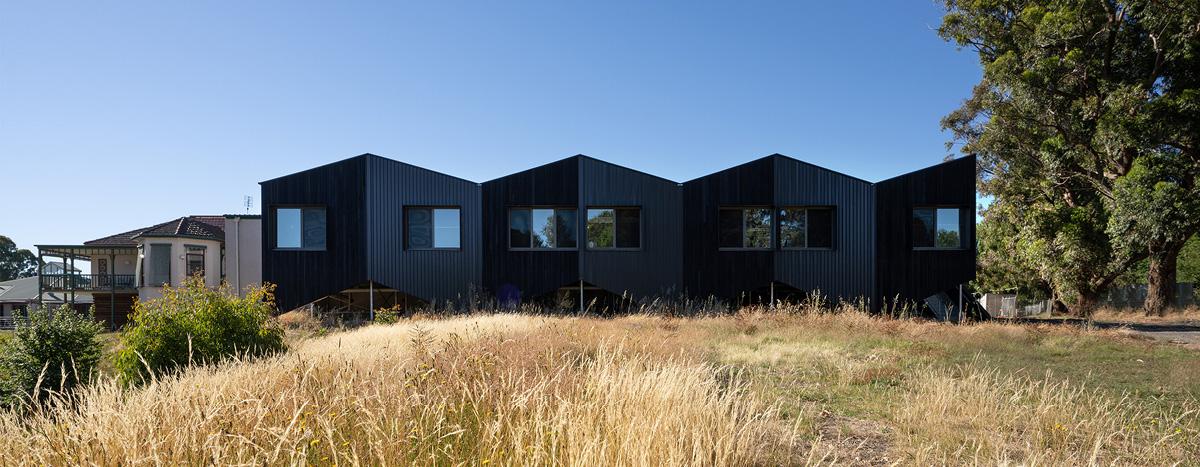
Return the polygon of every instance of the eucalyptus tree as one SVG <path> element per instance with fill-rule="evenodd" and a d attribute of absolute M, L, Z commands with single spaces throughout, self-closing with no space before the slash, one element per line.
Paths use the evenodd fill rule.
<path fill-rule="evenodd" d="M 1007 217 L 1016 224 L 1013 254 L 1029 265 L 1079 314 L 1089 314 L 1104 291 L 1132 265 L 1148 256 L 1154 264 L 1150 308 L 1160 308 L 1171 300 L 1167 266 L 1184 242 L 1200 228 L 1200 207 L 1186 200 L 1194 192 L 1200 159 L 1197 130 L 1200 120 L 1200 92 L 1196 86 L 1200 55 L 1200 1 L 1033 0 L 945 0 L 947 12 L 938 31 L 942 38 L 978 53 L 984 76 L 961 107 L 943 119 L 943 127 L 951 131 L 961 150 L 979 156 L 981 192 L 1004 202 L 1011 210 Z"/>

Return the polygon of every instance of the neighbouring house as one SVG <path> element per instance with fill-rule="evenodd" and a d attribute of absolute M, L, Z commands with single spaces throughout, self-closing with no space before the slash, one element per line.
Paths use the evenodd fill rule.
<path fill-rule="evenodd" d="M 777 154 L 682 183 L 579 155 L 479 184 L 371 154 L 363 155 L 262 182 L 262 280 L 276 284 L 277 305 L 284 311 L 309 304 L 330 309 L 365 309 L 491 297 L 504 304 L 543 299 L 576 299 L 579 304 L 680 295 L 719 298 L 730 302 L 765 301 L 820 292 L 831 299 L 864 300 L 877 312 L 897 300 L 924 304 L 935 311 L 967 306 L 960 287 L 975 278 L 975 158 L 965 157 L 880 182 L 869 182 Z"/>
<path fill-rule="evenodd" d="M 71 273 L 79 273 L 81 271 L 60 261 L 55 262 L 48 262 L 41 267 L 41 274 L 62 274 L 69 269 Z"/>
<path fill-rule="evenodd" d="M 54 307 L 72 303 L 62 292 L 43 292 L 39 301 L 38 276 L 33 276 L 0 282 L 0 329 L 10 329 L 14 324 L 14 320 L 32 307 L 43 305 L 49 307 Z M 75 298 L 74 307 L 77 311 L 87 311 L 92 305 L 92 294 L 80 292 Z"/>
<path fill-rule="evenodd" d="M 178 286 L 189 276 L 201 276 L 207 286 L 215 287 L 226 281 L 241 292 L 249 286 L 261 283 L 261 217 L 256 215 L 226 215 L 222 216 L 187 216 L 154 225 L 84 242 L 78 245 L 37 245 L 40 262 L 46 257 L 56 257 L 72 271 L 76 260 L 87 260 L 91 266 L 91 274 L 65 273 L 40 275 L 38 285 L 42 293 L 61 293 L 67 302 L 76 303 L 81 294 L 91 294 L 97 319 L 105 321 L 114 329 L 126 323 L 136 300 L 146 300 L 160 297 L 163 285 Z"/>

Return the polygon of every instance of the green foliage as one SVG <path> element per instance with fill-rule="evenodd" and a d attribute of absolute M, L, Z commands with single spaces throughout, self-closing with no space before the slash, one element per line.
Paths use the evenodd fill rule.
<path fill-rule="evenodd" d="M 1177 281 L 1183 283 L 1200 284 L 1200 236 L 1189 239 L 1185 244 L 1178 255 L 1177 272 Z M 1134 266 L 1118 280 L 1118 285 L 1146 284 L 1149 261 L 1143 260 Z"/>
<path fill-rule="evenodd" d="M 25 277 L 29 277 L 37 274 L 38 269 L 37 258 L 32 252 L 27 249 L 17 249 L 15 242 L 8 237 L 0 235 L 0 281 L 5 281 Z"/>
<path fill-rule="evenodd" d="M 1200 6 L 1193 1 L 980 0 L 968 2 L 945 0 L 946 13 L 938 32 L 944 39 L 977 52 L 985 74 L 967 101 L 942 121 L 965 153 L 979 156 L 980 191 L 1003 204 L 1005 222 L 1012 222 L 1011 256 L 1025 268 L 1031 268 L 1063 298 L 1076 300 L 1080 313 L 1128 268 L 1157 250 L 1156 238 L 1187 239 L 1200 227 L 1179 220 L 1200 218 L 1200 207 L 1184 201 L 1200 166 L 1200 95 L 1197 91 L 1200 80 Z M 1135 215 L 1156 208 L 1163 215 Z M 1148 166 L 1147 172 L 1138 176 L 1137 164 Z"/>
<path fill-rule="evenodd" d="M 394 324 L 400 321 L 401 318 L 404 311 L 402 306 L 397 305 L 392 307 L 378 310 L 374 313 L 374 323 L 376 324 L 387 325 Z"/>
<path fill-rule="evenodd" d="M 151 371 L 156 375 L 173 373 L 193 364 L 216 363 L 233 356 L 254 357 L 286 351 L 283 329 L 272 316 L 271 291 L 268 286 L 250 290 L 242 298 L 227 286 L 213 289 L 205 287 L 201 278 L 193 276 L 180 288 L 164 287 L 162 298 L 136 303 L 132 322 L 122 335 L 123 348 L 116 357 L 116 367 L 124 381 L 132 383 L 147 379 Z"/>
<path fill-rule="evenodd" d="M 1014 254 L 1017 249 L 1021 248 L 1020 229 L 1008 218 L 1009 212 L 1006 205 L 1001 201 L 997 201 L 982 211 L 982 221 L 977 225 L 978 259 L 977 275 L 973 285 L 976 290 L 983 293 L 1015 292 L 1022 297 L 1041 299 L 1050 298 L 1050 287 L 1047 281 L 1034 266 L 1026 261 L 1026 256 Z"/>
<path fill-rule="evenodd" d="M 88 380 L 93 376 L 102 353 L 102 345 L 97 337 L 103 327 L 93 319 L 90 313 L 82 314 L 65 305 L 56 309 L 39 309 L 28 312 L 28 320 L 19 322 L 11 338 L 0 344 L 0 402 L 9 407 L 18 406 L 29 397 L 42 401 L 50 392 L 66 392 Z"/>

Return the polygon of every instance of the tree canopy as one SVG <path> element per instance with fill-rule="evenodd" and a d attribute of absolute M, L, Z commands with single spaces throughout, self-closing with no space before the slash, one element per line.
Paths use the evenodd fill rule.
<path fill-rule="evenodd" d="M 4 281 L 18 278 L 34 276 L 38 271 L 37 257 L 32 252 L 27 249 L 18 249 L 14 241 L 6 236 L 0 235 L 0 281 Z"/>
<path fill-rule="evenodd" d="M 977 155 L 980 167 L 980 192 L 996 198 L 995 221 L 1009 223 L 1007 245 L 1013 262 L 1033 273 L 1079 313 L 1088 313 L 1101 293 L 1133 265 L 1144 259 L 1174 258 L 1185 241 L 1200 229 L 1200 204 L 1195 179 L 1200 170 L 1200 90 L 1197 85 L 1200 68 L 1200 2 L 1152 1 L 945 0 L 946 13 L 938 32 L 946 40 L 978 52 L 984 75 L 962 106 L 942 120 L 963 152 Z"/>

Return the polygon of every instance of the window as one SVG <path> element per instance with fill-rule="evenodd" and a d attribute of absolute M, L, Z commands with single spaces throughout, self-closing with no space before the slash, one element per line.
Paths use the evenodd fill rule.
<path fill-rule="evenodd" d="M 326 213 L 324 208 L 310 207 L 303 208 L 275 208 L 276 234 L 276 249 L 282 249 L 324 250 L 326 245 Z"/>
<path fill-rule="evenodd" d="M 205 275 L 205 266 L 204 259 L 206 248 L 202 246 L 186 245 L 186 272 L 189 277 L 198 275 L 202 277 Z"/>
<path fill-rule="evenodd" d="M 573 248 L 577 246 L 576 209 L 540 208 L 512 208 L 509 212 L 509 247 L 516 249 L 542 249 Z"/>
<path fill-rule="evenodd" d="M 959 208 L 914 208 L 913 213 L 913 247 L 931 249 L 955 249 L 962 248 L 962 240 Z"/>
<path fill-rule="evenodd" d="M 414 207 L 406 210 L 406 233 L 407 249 L 459 249 L 461 243 L 460 222 L 461 224 L 460 208 L 442 208 Z"/>
<path fill-rule="evenodd" d="M 169 244 L 150 244 L 150 263 L 149 286 L 161 286 L 165 284 L 170 284 L 170 276 L 171 252 L 172 246 Z"/>
<path fill-rule="evenodd" d="M 640 208 L 600 208 L 598 209 L 588 209 L 587 228 L 587 248 L 592 249 L 610 249 L 614 248 L 629 249 L 635 249 L 640 247 Z"/>
<path fill-rule="evenodd" d="M 832 248 L 833 236 L 833 209 L 826 207 L 817 208 L 782 208 L 779 213 L 780 233 L 780 247 L 787 249 L 827 249 Z"/>
<path fill-rule="evenodd" d="M 719 244 L 720 248 L 745 249 L 770 249 L 772 245 L 772 233 L 773 227 L 772 210 L 768 208 L 721 208 L 718 216 Z"/>

